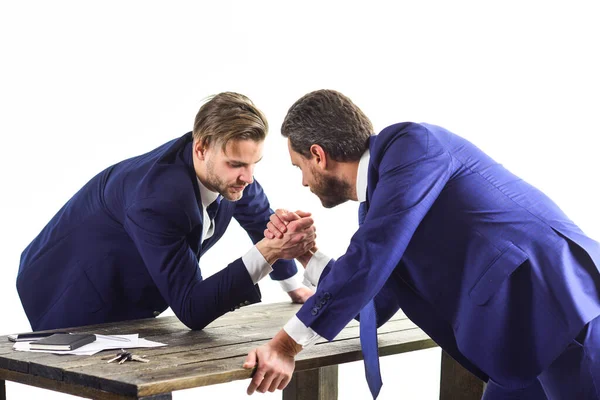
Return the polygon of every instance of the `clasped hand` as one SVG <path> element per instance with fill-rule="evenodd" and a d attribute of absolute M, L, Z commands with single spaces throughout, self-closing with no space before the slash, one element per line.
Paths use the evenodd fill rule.
<path fill-rule="evenodd" d="M 259 250 L 270 264 L 274 263 L 278 259 L 290 259 L 299 258 L 315 247 L 316 233 L 313 220 L 310 213 L 299 211 L 294 213 L 279 209 L 272 215 L 265 231 L 265 238 L 256 245 Z"/>
<path fill-rule="evenodd" d="M 264 232 L 264 236 L 269 239 L 282 238 L 290 229 L 294 228 L 294 222 L 310 216 L 310 213 L 302 211 L 291 212 L 283 209 L 277 209 L 275 213 L 271 215 L 270 220 Z M 313 240 L 313 245 L 304 252 L 295 257 L 305 268 L 313 255 L 317 250 L 316 244 Z M 311 226 L 315 233 L 315 240 L 316 238 L 316 229 L 313 225 Z"/>

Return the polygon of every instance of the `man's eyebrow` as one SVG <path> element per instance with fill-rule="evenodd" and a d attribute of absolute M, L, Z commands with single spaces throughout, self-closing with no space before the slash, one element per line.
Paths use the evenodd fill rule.
<path fill-rule="evenodd" d="M 228 162 L 232 164 L 240 165 L 241 166 L 245 166 L 249 165 L 248 163 L 241 161 L 233 159 L 230 159 Z M 262 157 L 255 162 L 253 163 L 255 164 L 259 162 L 264 158 Z"/>

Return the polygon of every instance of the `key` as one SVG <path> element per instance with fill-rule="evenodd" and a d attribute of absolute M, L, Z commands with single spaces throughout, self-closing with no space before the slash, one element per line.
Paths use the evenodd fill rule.
<path fill-rule="evenodd" d="M 127 352 L 124 351 L 124 349 L 122 349 L 121 352 L 117 353 L 117 355 L 113 358 L 107 361 L 107 363 L 111 363 L 115 361 L 120 361 Z"/>
<path fill-rule="evenodd" d="M 130 360 L 140 362 L 147 363 L 150 361 L 145 357 L 147 356 L 139 356 L 131 354 Z"/>
<path fill-rule="evenodd" d="M 132 354 L 130 352 L 125 352 L 122 356 L 122 358 L 119 362 L 119 364 L 122 364 L 126 362 L 127 361 L 131 360 Z"/>

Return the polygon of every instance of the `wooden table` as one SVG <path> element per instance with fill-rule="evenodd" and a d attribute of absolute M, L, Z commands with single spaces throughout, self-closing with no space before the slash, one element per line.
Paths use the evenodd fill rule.
<path fill-rule="evenodd" d="M 134 353 L 147 355 L 151 363 L 127 362 L 123 365 L 107 364 L 105 359 L 117 351 L 105 351 L 92 356 L 57 355 L 45 353 L 19 352 L 12 350 L 12 343 L 4 336 L 0 336 L 0 400 L 6 400 L 5 381 L 12 381 L 93 399 L 172 399 L 171 392 L 178 390 L 250 378 L 252 371 L 241 368 L 248 351 L 268 341 L 298 309 L 298 305 L 286 303 L 251 305 L 223 316 L 201 331 L 191 331 L 175 317 L 168 317 L 107 324 L 70 329 L 71 333 L 126 334 L 139 333 L 140 337 L 169 344 L 165 347 L 134 350 Z M 301 352 L 297 359 L 294 377 L 283 393 L 283 400 L 337 399 L 337 364 L 361 360 L 358 324 L 354 320 L 331 342 L 322 341 Z M 380 354 L 384 356 L 434 347 L 435 343 L 400 312 L 378 330 Z M 441 399 L 480 399 L 484 385 L 445 354 L 442 358 Z"/>

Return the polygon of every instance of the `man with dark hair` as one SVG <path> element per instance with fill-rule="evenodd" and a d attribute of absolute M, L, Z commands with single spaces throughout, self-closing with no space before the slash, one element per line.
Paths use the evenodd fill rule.
<path fill-rule="evenodd" d="M 312 219 L 304 213 L 285 237 L 276 239 L 263 239 L 263 233 L 272 211 L 260 185 L 252 178 L 255 165 L 262 157 L 263 144 L 268 128 L 266 118 L 246 96 L 227 92 L 213 97 L 201 107 L 195 119 L 194 130 L 145 154 L 122 161 L 99 173 L 71 198 L 23 252 L 17 279 L 17 288 L 24 308 L 33 330 L 44 330 L 157 316 L 170 306 L 179 319 L 191 329 L 200 329 L 226 312 L 259 301 L 261 297 L 257 282 L 271 272 L 271 279 L 278 280 L 294 301 L 302 302 L 313 293 L 294 278 L 297 270 L 292 259 L 312 248 L 315 236 Z M 246 230 L 255 246 L 243 256 L 204 280 L 199 267 L 200 258 L 223 235 L 232 217 Z"/>
<path fill-rule="evenodd" d="M 381 388 L 375 327 L 384 324 L 399 308 L 463 366 L 488 383 L 483 399 L 600 399 L 600 245 L 585 235 L 548 197 L 501 166 L 468 141 L 440 127 L 428 124 L 398 123 L 373 136 L 370 122 L 352 101 L 336 91 L 322 90 L 307 94 L 291 107 L 282 125 L 282 134 L 287 138 L 292 164 L 302 169 L 302 183 L 320 198 L 326 208 L 351 200 L 360 201 L 359 226 L 345 254 L 336 261 L 317 251 L 307 256 L 305 277 L 318 287 L 315 294 L 271 341 L 249 353 L 244 367 L 258 367 L 247 392 L 281 389 L 288 384 L 294 365 L 294 355 L 320 336 L 332 340 L 351 319 L 358 316 L 367 380 L 374 398 Z M 268 225 L 267 237 L 281 237 L 299 216 L 279 210 Z"/>

